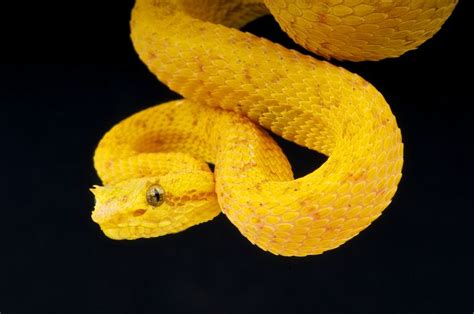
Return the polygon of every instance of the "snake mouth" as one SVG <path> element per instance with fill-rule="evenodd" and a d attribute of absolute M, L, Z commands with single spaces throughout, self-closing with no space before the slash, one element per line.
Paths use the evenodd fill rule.
<path fill-rule="evenodd" d="M 101 226 L 102 232 L 109 238 L 115 240 L 132 240 L 142 238 L 146 238 L 157 237 L 161 235 L 156 228 L 147 227 L 139 226 L 126 226 L 122 227 L 110 226 Z"/>

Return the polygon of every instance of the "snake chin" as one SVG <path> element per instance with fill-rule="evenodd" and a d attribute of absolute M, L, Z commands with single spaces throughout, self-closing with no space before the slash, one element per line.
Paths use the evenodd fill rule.
<path fill-rule="evenodd" d="M 115 240 L 133 240 L 141 238 L 150 238 L 157 237 L 169 234 L 171 232 L 167 232 L 164 230 L 159 228 L 159 226 L 149 227 L 140 225 L 138 226 L 112 227 L 101 227 L 104 234 L 109 238 Z"/>

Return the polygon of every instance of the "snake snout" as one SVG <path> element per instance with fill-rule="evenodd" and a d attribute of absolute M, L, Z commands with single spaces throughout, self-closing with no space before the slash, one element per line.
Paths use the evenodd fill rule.
<path fill-rule="evenodd" d="M 120 198 L 112 197 L 111 189 L 103 186 L 95 186 L 89 190 L 94 194 L 95 198 L 95 204 L 94 209 L 92 213 L 92 220 L 99 224 L 107 223 L 114 217 L 118 214 L 123 206 L 123 203 Z"/>

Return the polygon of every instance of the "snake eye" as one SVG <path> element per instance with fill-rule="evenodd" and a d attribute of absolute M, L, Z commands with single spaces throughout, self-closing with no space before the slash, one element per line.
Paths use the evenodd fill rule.
<path fill-rule="evenodd" d="M 165 195 L 163 188 L 159 185 L 153 185 L 148 188 L 146 195 L 146 199 L 149 205 L 156 206 L 154 207 L 161 205 L 164 201 L 164 193 Z"/>

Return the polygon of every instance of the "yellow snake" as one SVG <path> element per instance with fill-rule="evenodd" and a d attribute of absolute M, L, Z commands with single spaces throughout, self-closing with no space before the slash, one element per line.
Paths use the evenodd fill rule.
<path fill-rule="evenodd" d="M 241 0 L 137 0 L 132 14 L 131 27 L 133 44 L 141 59 L 158 78 L 186 98 L 147 109 L 114 126 L 99 143 L 94 158 L 95 166 L 104 186 L 94 186 L 96 205 L 92 217 L 107 236 L 114 239 L 131 239 L 160 236 L 181 231 L 191 226 L 210 220 L 222 211 L 247 239 L 261 248 L 275 254 L 291 256 L 318 254 L 337 247 L 363 230 L 389 205 L 400 180 L 403 161 L 403 146 L 396 120 L 383 96 L 367 81 L 343 69 L 235 29 L 270 11 L 284 30 L 299 44 L 324 57 L 345 60 L 374 60 L 398 56 L 424 42 L 438 30 L 454 9 L 457 0 L 277 0 L 273 1 Z M 327 155 L 328 159 L 320 168 L 302 178 L 294 179 L 290 165 L 278 146 L 260 126 L 296 143 Z M 215 163 L 215 173 L 211 172 L 207 163 Z"/>

